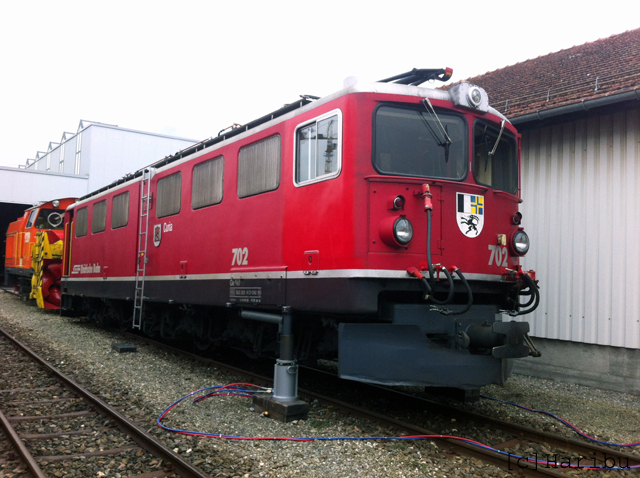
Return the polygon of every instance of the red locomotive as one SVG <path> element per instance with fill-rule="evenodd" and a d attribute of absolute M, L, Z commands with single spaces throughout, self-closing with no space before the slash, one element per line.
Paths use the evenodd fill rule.
<path fill-rule="evenodd" d="M 530 245 L 521 225 L 519 164 L 520 136 L 509 122 L 490 106 L 484 89 L 464 82 L 446 90 L 419 87 L 428 80 L 447 80 L 452 73 L 448 70 L 416 70 L 371 84 L 355 83 L 323 99 L 309 96 L 250 123 L 227 130 L 83 198 L 67 209 L 65 219 L 66 235 L 62 285 L 62 313 L 85 311 L 97 321 L 116 323 L 168 339 L 187 333 L 202 350 L 223 340 L 251 355 L 277 354 L 278 343 L 296 338 L 294 351 L 298 360 L 338 357 L 340 376 L 366 382 L 467 388 L 503 382 L 510 370 L 508 359 L 535 353 L 526 322 L 502 321 L 499 314 L 522 315 L 533 310 L 540 301 L 534 271 L 522 271 L 519 261 Z M 269 321 L 284 310 L 292 319 L 290 331 L 279 331 Z"/>

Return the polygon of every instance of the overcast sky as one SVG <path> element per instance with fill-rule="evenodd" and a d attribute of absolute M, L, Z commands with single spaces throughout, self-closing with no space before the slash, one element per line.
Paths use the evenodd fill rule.
<path fill-rule="evenodd" d="M 343 79 L 351 75 L 370 82 L 415 68 L 454 68 L 454 82 L 566 48 L 640 27 L 640 2 L 611 0 L 590 6 L 585 2 L 573 2 L 571 8 L 560 1 L 435 2 L 406 0 L 398 1 L 231 1 L 39 1 L 3 1 L 0 13 L 0 166 L 17 167 L 47 148 L 50 141 L 59 142 L 64 131 L 75 132 L 81 119 L 115 124 L 122 127 L 201 140 L 234 123 L 246 123 L 298 98 L 298 94 L 326 95 L 341 88 Z"/>

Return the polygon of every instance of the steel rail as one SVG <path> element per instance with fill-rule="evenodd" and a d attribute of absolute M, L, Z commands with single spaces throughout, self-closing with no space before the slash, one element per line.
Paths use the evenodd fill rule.
<path fill-rule="evenodd" d="M 304 395 L 310 394 L 310 397 L 331 405 L 347 413 L 357 415 L 407 432 L 411 435 L 432 435 L 434 440 L 445 442 L 455 452 L 465 456 L 479 459 L 486 463 L 519 473 L 524 476 L 531 477 L 548 476 L 556 478 L 567 478 L 566 474 L 550 468 L 520 468 L 516 460 L 502 454 L 462 441 L 447 437 L 442 434 L 371 411 L 357 407 L 345 402 L 313 392 L 304 391 Z"/>
<path fill-rule="evenodd" d="M 15 430 L 11 425 L 9 421 L 2 411 L 0 411 L 0 421 L 5 432 L 9 440 L 17 451 L 27 467 L 29 471 L 34 478 L 47 478 L 47 477 L 37 463 L 34 457 L 25 446 Z"/>
<path fill-rule="evenodd" d="M 185 478 L 208 478 L 209 476 L 186 460 L 167 448 L 132 422 L 119 412 L 111 407 L 105 402 L 82 387 L 56 369 L 4 330 L 0 328 L 0 333 L 61 381 L 71 390 L 76 393 L 106 416 L 114 420 L 119 428 L 143 448 L 155 456 L 162 459 L 172 466 L 172 471 Z"/>
<path fill-rule="evenodd" d="M 14 295 L 20 297 L 20 293 L 16 291 L 11 288 L 4 287 L 0 287 L 0 291 L 1 290 L 5 293 Z"/>
<path fill-rule="evenodd" d="M 596 460 L 603 462 L 605 457 L 615 457 L 617 461 L 622 460 L 630 465 L 640 464 L 640 456 L 594 444 L 571 437 L 538 430 L 522 425 L 512 423 L 499 419 L 454 407 L 431 400 L 388 389 L 382 387 L 372 386 L 382 392 L 396 397 L 400 395 L 408 401 L 412 401 L 417 406 L 427 407 L 430 411 L 453 416 L 458 419 L 483 423 L 488 426 L 492 426 L 516 437 L 538 443 L 561 448 L 588 456 L 595 456 Z"/>

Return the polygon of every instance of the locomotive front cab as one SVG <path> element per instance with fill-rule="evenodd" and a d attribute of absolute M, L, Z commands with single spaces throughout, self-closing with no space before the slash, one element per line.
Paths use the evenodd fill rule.
<path fill-rule="evenodd" d="M 519 135 L 503 116 L 489 107 L 486 93 L 478 86 L 463 84 L 454 86 L 447 94 L 436 90 L 432 98 L 379 101 L 373 110 L 372 165 L 376 173 L 368 176 L 369 221 L 368 268 L 380 271 L 398 271 L 394 280 L 383 281 L 378 297 L 380 324 L 340 324 L 340 376 L 379 383 L 476 388 L 488 383 L 502 383 L 511 371 L 510 359 L 538 354 L 528 336 L 529 323 L 500 318 L 527 314 L 537 307 L 539 296 L 534 272 L 521 270 L 520 259 L 528 250 L 529 240 L 521 225 L 519 169 Z"/>
<path fill-rule="evenodd" d="M 5 284 L 16 286 L 24 300 L 35 298 L 40 308 L 58 308 L 60 303 L 60 286 L 63 230 L 64 226 L 64 213 L 66 208 L 76 200 L 72 197 L 41 203 L 25 211 L 25 216 L 10 224 L 7 233 L 6 272 Z"/>

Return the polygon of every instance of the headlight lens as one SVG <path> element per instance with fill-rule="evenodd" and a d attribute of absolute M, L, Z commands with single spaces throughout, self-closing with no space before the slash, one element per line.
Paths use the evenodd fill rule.
<path fill-rule="evenodd" d="M 472 87 L 469 91 L 468 95 L 471 102 L 473 106 L 477 108 L 480 104 L 482 100 L 482 96 L 481 92 L 478 88 L 474 87 Z"/>
<path fill-rule="evenodd" d="M 515 252 L 519 255 L 524 255 L 529 251 L 530 241 L 528 235 L 522 230 L 518 230 L 513 236 L 512 240 L 512 244 Z"/>
<path fill-rule="evenodd" d="M 409 243 L 413 236 L 413 229 L 410 221 L 404 217 L 400 217 L 395 221 L 393 229 L 394 236 L 396 240 L 399 244 L 405 245 Z"/>

